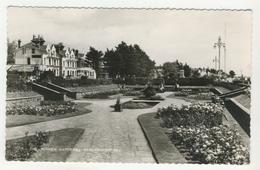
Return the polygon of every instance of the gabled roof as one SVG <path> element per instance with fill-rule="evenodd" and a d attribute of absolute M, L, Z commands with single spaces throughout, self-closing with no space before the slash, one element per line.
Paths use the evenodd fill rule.
<path fill-rule="evenodd" d="M 31 42 L 28 43 L 23 45 L 18 49 L 23 48 L 28 48 L 33 49 L 33 48 L 40 51 L 41 52 L 45 54 L 47 53 L 46 49 L 47 45 L 37 46 L 35 45 Z"/>

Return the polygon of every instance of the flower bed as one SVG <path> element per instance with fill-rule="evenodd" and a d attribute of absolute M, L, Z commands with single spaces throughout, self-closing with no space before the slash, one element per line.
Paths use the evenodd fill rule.
<path fill-rule="evenodd" d="M 197 160 L 202 163 L 217 164 L 249 164 L 249 153 L 247 148 L 242 144 L 240 135 L 238 134 L 237 130 L 233 128 L 229 128 L 228 126 L 221 125 L 210 128 L 207 128 L 204 126 L 188 128 L 182 127 L 177 127 L 173 129 L 172 140 L 178 143 L 183 145 L 188 148 L 188 152 L 192 155 L 193 159 Z"/>
<path fill-rule="evenodd" d="M 211 100 L 211 99 L 213 95 L 213 93 L 208 91 L 208 89 L 201 89 L 196 91 L 194 90 L 182 90 L 178 92 L 175 93 L 175 96 L 180 97 L 186 97 L 190 99 L 201 100 Z"/>
<path fill-rule="evenodd" d="M 113 90 L 109 91 L 105 91 L 93 93 L 86 94 L 85 93 L 84 98 L 93 99 L 106 99 L 110 97 L 108 96 L 115 95 L 121 93 L 121 91 L 119 90 Z"/>
<path fill-rule="evenodd" d="M 187 98 L 198 100 L 211 100 L 213 95 L 210 91 L 209 93 L 199 93 L 195 95 L 191 95 Z"/>
<path fill-rule="evenodd" d="M 23 114 L 28 115 L 53 116 L 60 115 L 77 111 L 77 110 L 74 103 L 70 102 L 67 102 L 63 104 L 62 104 L 40 105 L 42 106 L 26 106 L 26 105 L 11 107 L 7 107 L 6 114 L 9 115 L 21 115 Z"/>
<path fill-rule="evenodd" d="M 170 138 L 177 148 L 185 155 L 187 160 L 196 161 L 200 163 L 213 164 L 245 164 L 249 163 L 249 154 L 248 150 L 244 145 L 242 141 L 241 137 L 236 129 L 230 128 L 226 125 L 222 125 L 223 106 L 219 104 L 209 103 L 194 103 L 188 106 L 184 105 L 179 108 L 175 106 L 171 106 L 164 108 L 158 110 L 157 116 L 163 121 L 163 125 L 169 128 L 172 128 L 172 133 L 170 134 Z"/>
<path fill-rule="evenodd" d="M 45 132 L 36 132 L 36 134 L 32 136 L 27 136 L 18 140 L 11 140 L 6 142 L 6 154 L 5 156 L 7 161 L 24 161 L 29 159 L 37 150 L 41 149 L 41 148 L 43 144 L 48 142 L 49 140 L 49 133 Z"/>
<path fill-rule="evenodd" d="M 204 125 L 207 127 L 211 127 L 216 126 L 222 124 L 223 107 L 222 106 L 218 104 L 208 103 L 194 103 L 190 105 L 183 105 L 180 109 L 176 106 L 171 106 L 164 108 L 158 109 L 157 117 L 158 115 L 163 121 L 164 126 L 168 127 L 179 126 L 185 126 L 183 127 L 191 126 Z"/>

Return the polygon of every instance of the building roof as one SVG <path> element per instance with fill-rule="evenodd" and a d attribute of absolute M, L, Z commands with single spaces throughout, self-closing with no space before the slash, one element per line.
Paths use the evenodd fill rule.
<path fill-rule="evenodd" d="M 32 42 L 28 42 L 30 43 L 27 43 L 21 46 L 22 49 L 23 47 L 32 49 L 33 48 L 38 50 L 43 53 L 47 53 L 46 49 L 47 45 L 43 45 L 39 46 L 34 45 Z"/>

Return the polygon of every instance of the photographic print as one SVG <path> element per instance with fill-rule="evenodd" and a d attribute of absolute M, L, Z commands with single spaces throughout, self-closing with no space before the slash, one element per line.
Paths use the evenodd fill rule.
<path fill-rule="evenodd" d="M 15 7 L 7 8 L 7 52 L 6 75 L 6 136 L 5 157 L 7 161 L 62 162 L 134 163 L 209 164 L 231 164 L 242 165 L 250 163 L 250 130 L 251 72 L 252 10 L 144 9 L 103 8 Z"/>

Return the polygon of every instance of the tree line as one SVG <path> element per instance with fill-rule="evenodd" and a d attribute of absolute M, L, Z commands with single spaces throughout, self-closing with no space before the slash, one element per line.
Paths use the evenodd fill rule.
<path fill-rule="evenodd" d="M 93 64 L 93 68 L 96 72 L 98 76 L 103 69 L 108 72 L 110 77 L 114 79 L 116 78 L 120 78 L 124 79 L 128 77 L 145 77 L 149 76 L 150 72 L 155 68 L 155 62 L 151 60 L 147 54 L 136 44 L 132 45 L 128 45 L 127 43 L 123 42 L 119 43 L 115 48 L 111 49 L 107 49 L 103 55 L 103 52 L 95 49 L 94 47 L 90 47 L 89 52 L 85 55 L 87 56 L 86 60 L 91 62 Z"/>

